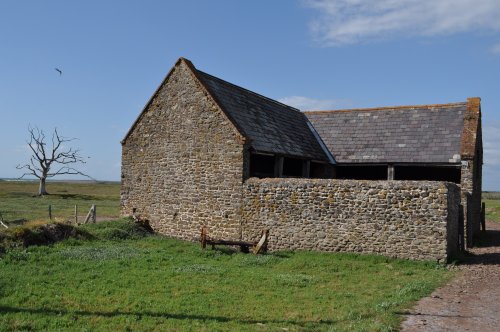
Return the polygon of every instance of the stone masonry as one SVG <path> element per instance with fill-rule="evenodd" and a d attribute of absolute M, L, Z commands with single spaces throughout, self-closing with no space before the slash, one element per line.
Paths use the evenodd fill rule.
<path fill-rule="evenodd" d="M 243 239 L 257 239 L 261 229 L 266 228 L 270 229 L 269 249 L 274 250 L 304 249 L 309 250 L 372 253 L 403 258 L 445 261 L 458 251 L 458 206 L 460 199 L 458 187 L 452 183 L 403 181 L 371 181 L 304 179 L 260 179 L 251 178 L 244 184 L 243 221 Z"/>
<path fill-rule="evenodd" d="M 283 110 L 285 106 L 197 71 L 188 60 L 181 58 L 168 74 L 122 141 L 122 167 L 121 214 L 138 216 L 149 221 L 154 230 L 166 235 L 187 240 L 198 240 L 201 226 L 207 226 L 210 237 L 219 239 L 257 241 L 263 228 L 270 229 L 269 249 L 274 250 L 309 250 L 372 253 L 403 258 L 445 261 L 454 255 L 458 248 L 460 190 L 456 185 L 444 182 L 412 181 L 371 181 L 357 180 L 269 178 L 261 180 L 249 177 L 250 154 L 256 150 L 255 142 L 259 136 L 249 137 L 248 132 L 260 132 L 271 119 L 276 123 L 270 130 L 276 130 L 283 119 L 289 119 L 293 127 L 306 119 L 296 110 Z M 462 186 L 472 196 L 469 211 L 476 209 L 480 184 L 473 185 L 480 174 L 481 157 L 470 153 L 475 158 L 462 173 L 471 180 L 470 186 L 466 181 Z M 246 101 L 253 100 L 250 108 L 254 109 L 255 121 L 245 131 L 235 120 L 241 115 L 237 112 Z M 281 137 L 292 151 L 298 148 L 302 139 L 306 142 L 311 135 L 306 126 L 299 141 L 291 134 L 273 133 Z M 259 118 L 256 109 L 263 109 L 267 117 Z M 312 154 L 308 144 L 302 150 Z M 239 98 L 233 98 L 233 91 L 240 93 Z M 217 85 L 210 90 L 207 81 Z M 234 107 L 233 113 L 227 111 L 227 107 Z M 266 110 L 270 104 L 273 111 Z M 317 152 L 310 157 L 315 160 Z"/>
<path fill-rule="evenodd" d="M 480 229 L 481 202 L 482 184 L 482 172 L 483 156 L 481 119 L 480 98 L 468 98 L 467 105 L 467 111 L 465 115 L 461 146 L 461 157 L 462 161 L 461 176 L 461 182 L 460 186 L 462 195 L 462 204 L 464 208 L 465 224 L 465 231 L 464 232 L 468 248 L 473 245 L 473 239 Z"/>
<path fill-rule="evenodd" d="M 240 206 L 242 198 L 243 164 L 243 156 L 244 142 L 224 114 L 201 87 L 186 63 L 180 62 L 169 74 L 164 82 L 153 97 L 124 142 L 122 153 L 122 172 L 121 211 L 122 215 L 132 215 L 134 210 L 137 215 L 150 221 L 152 227 L 158 232 L 179 238 L 191 240 L 199 237 L 199 231 L 202 225 L 208 225 L 210 234 L 222 238 L 240 238 Z"/>

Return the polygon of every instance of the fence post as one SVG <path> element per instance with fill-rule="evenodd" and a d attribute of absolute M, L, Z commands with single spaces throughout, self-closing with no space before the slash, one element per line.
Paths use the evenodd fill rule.
<path fill-rule="evenodd" d="M 0 225 L 1 225 L 6 228 L 10 228 L 3 222 L 3 216 L 0 212 Z"/>
<path fill-rule="evenodd" d="M 485 223 L 485 204 L 486 203 L 482 202 L 481 211 L 481 223 L 482 231 L 485 231 L 486 230 Z"/>
<path fill-rule="evenodd" d="M 74 211 L 75 224 L 78 224 L 78 206 L 76 205 L 75 204 Z"/>
<path fill-rule="evenodd" d="M 52 209 L 50 203 L 48 207 L 49 220 L 52 220 Z"/>
<path fill-rule="evenodd" d="M 92 205 L 85 219 L 84 223 L 86 223 L 90 220 L 92 220 L 94 223 L 96 220 L 96 205 Z"/>

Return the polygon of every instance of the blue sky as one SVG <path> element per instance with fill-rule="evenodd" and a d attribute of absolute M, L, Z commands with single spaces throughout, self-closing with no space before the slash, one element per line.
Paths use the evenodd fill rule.
<path fill-rule="evenodd" d="M 16 177 L 22 175 L 14 166 L 28 159 L 26 144 L 28 125 L 37 126 L 49 133 L 55 127 L 65 136 L 79 138 L 72 144 L 91 158 L 81 169 L 95 178 L 105 180 L 120 180 L 120 141 L 164 76 L 180 55 L 190 59 L 197 68 L 254 91 L 303 109 L 329 109 L 457 102 L 476 95 L 482 98 L 485 156 L 483 185 L 485 190 L 500 190 L 500 0 L 413 0 L 405 1 L 319 0 L 185 1 L 4 1 L 0 2 L 0 149 L 0 177 Z M 56 67 L 63 71 L 62 75 L 55 71 Z"/>

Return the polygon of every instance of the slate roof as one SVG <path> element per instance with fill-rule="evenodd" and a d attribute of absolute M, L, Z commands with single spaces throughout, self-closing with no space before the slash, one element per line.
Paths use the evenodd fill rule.
<path fill-rule="evenodd" d="M 196 69 L 197 76 L 231 120 L 235 123 L 241 134 L 251 140 L 251 147 L 257 152 L 270 153 L 322 161 L 329 161 L 326 148 L 322 148 L 313 131 L 312 126 L 308 126 L 308 120 L 305 114 L 296 109 L 230 83 Z"/>
<path fill-rule="evenodd" d="M 451 163 L 455 164 L 460 163 L 461 140 L 464 124 L 464 116 L 467 110 L 467 103 L 460 103 L 433 105 L 390 107 L 366 109 L 306 112 L 308 118 L 338 163 Z"/>

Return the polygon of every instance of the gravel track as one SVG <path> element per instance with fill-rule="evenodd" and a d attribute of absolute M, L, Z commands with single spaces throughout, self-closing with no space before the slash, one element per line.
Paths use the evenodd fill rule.
<path fill-rule="evenodd" d="M 430 296 L 420 300 L 415 307 L 407 312 L 403 313 L 406 317 L 401 327 L 401 331 L 500 331 L 500 223 L 487 221 L 486 227 L 487 231 L 481 237 L 480 246 L 471 249 L 470 254 L 465 257 L 464 262 L 456 267 L 459 271 L 458 276 L 449 283 L 433 292 Z"/>

